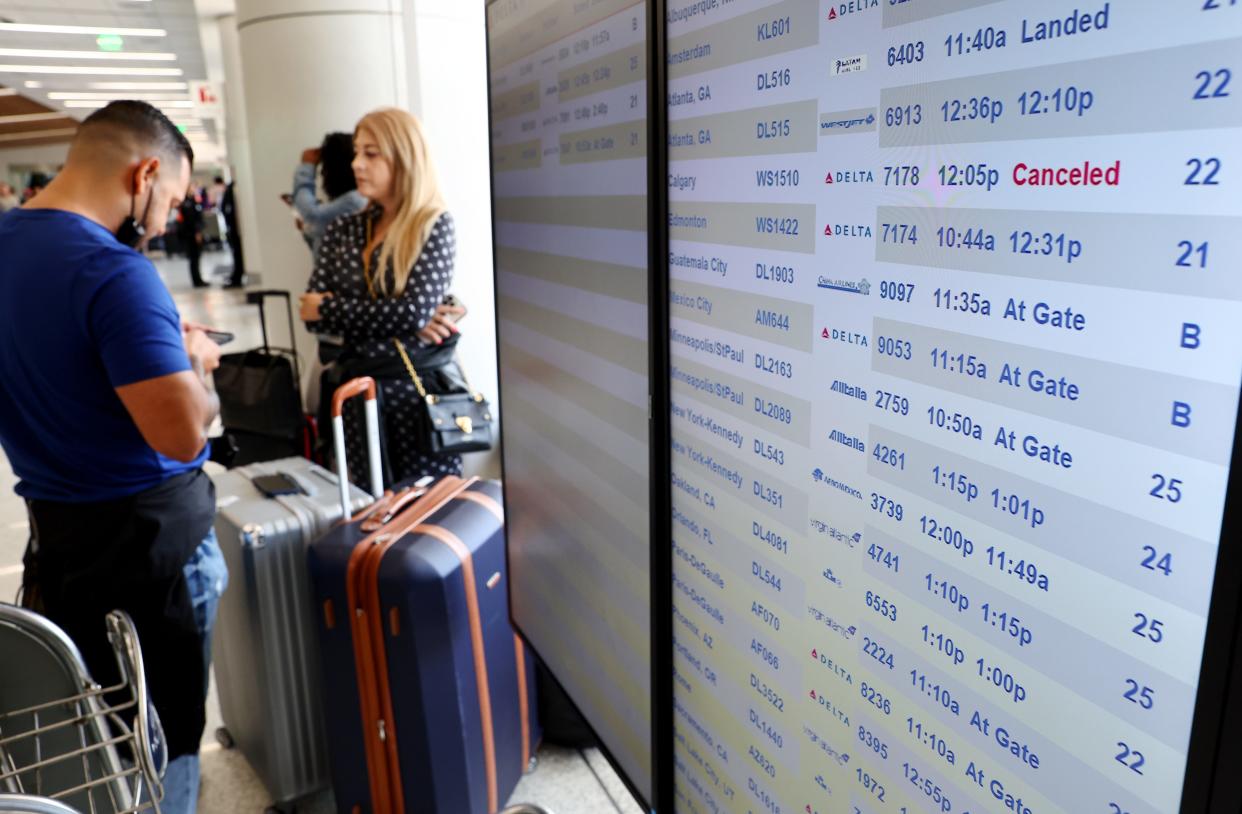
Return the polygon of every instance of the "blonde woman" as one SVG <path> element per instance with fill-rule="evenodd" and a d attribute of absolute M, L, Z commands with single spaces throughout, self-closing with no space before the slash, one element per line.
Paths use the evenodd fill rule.
<path fill-rule="evenodd" d="M 427 451 L 421 431 L 422 402 L 401 353 L 409 357 L 428 393 L 458 389 L 461 377 L 452 356 L 458 335 L 454 321 L 465 311 L 441 303 L 450 288 L 454 271 L 455 239 L 453 222 L 443 203 L 419 121 L 407 112 L 386 107 L 363 116 L 355 130 L 353 168 L 359 192 L 372 202 L 364 211 L 336 219 L 325 230 L 307 292 L 301 297 L 301 316 L 313 332 L 343 336 L 345 352 L 338 362 L 340 380 L 370 374 L 380 382 L 386 485 L 412 478 L 461 473 L 461 456 L 434 455 Z M 346 415 L 346 439 L 352 480 L 365 486 L 366 446 L 358 412 Z"/>

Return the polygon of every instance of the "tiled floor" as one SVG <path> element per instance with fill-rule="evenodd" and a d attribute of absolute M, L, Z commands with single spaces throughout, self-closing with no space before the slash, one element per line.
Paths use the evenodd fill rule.
<path fill-rule="evenodd" d="M 641 814 L 641 810 L 598 749 L 578 750 L 547 746 L 539 751 L 536 769 L 521 781 L 510 802 L 539 804 L 551 814 Z M 213 681 L 202 755 L 203 782 L 198 814 L 261 814 L 272 802 L 242 754 L 220 748 L 213 735 L 221 719 Z M 229 349 L 254 347 L 260 343 L 260 330 L 252 307 L 245 304 L 243 293 L 216 288 L 192 289 L 184 260 L 157 260 L 157 265 L 175 297 L 184 318 L 233 332 L 238 337 Z M 7 461 L 0 453 L 0 600 L 12 600 L 20 583 L 21 557 L 27 538 L 27 523 L 23 504 L 13 491 L 15 480 Z M 299 814 L 332 814 L 332 798 L 325 793 L 300 804 Z M 228 271 L 211 270 L 228 262 L 226 254 L 206 254 L 202 265 L 210 278 L 221 279 Z M 277 327 L 273 340 L 283 344 L 286 330 Z"/>

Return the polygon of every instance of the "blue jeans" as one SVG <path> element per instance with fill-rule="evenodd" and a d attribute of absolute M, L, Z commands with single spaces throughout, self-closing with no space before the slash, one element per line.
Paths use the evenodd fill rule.
<path fill-rule="evenodd" d="M 228 571 L 213 528 L 184 566 L 184 573 L 198 628 L 202 637 L 204 652 L 203 692 L 206 696 L 209 677 L 211 654 L 211 637 L 219 601 L 228 584 Z M 163 779 L 164 795 L 159 808 L 163 814 L 193 814 L 196 810 L 200 776 L 200 763 L 198 754 L 180 756 L 169 763 Z"/>

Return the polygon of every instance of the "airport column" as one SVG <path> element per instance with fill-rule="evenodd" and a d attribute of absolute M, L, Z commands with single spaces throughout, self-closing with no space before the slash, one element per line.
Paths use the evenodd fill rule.
<path fill-rule="evenodd" d="M 407 102 L 402 13 L 399 5 L 385 0 L 237 0 L 237 29 L 239 36 L 248 135 L 256 198 L 257 238 L 247 244 L 248 256 L 256 253 L 266 288 L 287 289 L 295 293 L 304 290 L 311 268 L 311 258 L 280 195 L 290 191 L 290 180 L 303 148 L 318 145 L 327 131 L 350 131 L 362 114 L 382 106 L 405 106 Z M 307 332 L 299 330 L 298 347 L 304 359 L 311 358 L 315 343 Z"/>
<path fill-rule="evenodd" d="M 228 162 L 232 169 L 231 175 L 246 255 L 247 272 L 251 279 L 258 279 L 263 272 L 258 249 L 260 231 L 256 208 L 257 203 L 245 102 L 242 62 L 236 14 L 220 16 L 217 21 L 224 61 L 226 126 L 225 137 Z"/>
<path fill-rule="evenodd" d="M 410 108 L 422 121 L 443 193 L 454 219 L 458 238 L 453 287 L 469 307 L 470 315 L 464 326 L 459 353 L 473 385 L 489 395 L 498 393 L 492 262 L 490 172 L 488 157 L 486 50 L 483 3 L 457 0 L 404 0 L 404 21 L 407 46 Z M 491 477 L 499 475 L 499 451 L 483 455 L 471 455 L 466 460 L 467 473 Z M 453 82 L 444 81 L 444 67 L 452 66 Z"/>

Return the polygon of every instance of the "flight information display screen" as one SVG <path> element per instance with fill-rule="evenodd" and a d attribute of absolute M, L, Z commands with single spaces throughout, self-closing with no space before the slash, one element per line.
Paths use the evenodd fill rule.
<path fill-rule="evenodd" d="M 501 0 L 488 7 L 494 224 L 503 447 L 512 611 L 517 624 L 581 710 L 640 794 L 651 799 L 651 678 L 648 280 L 647 63 L 647 5 L 633 0 Z"/>
<path fill-rule="evenodd" d="M 1220 538 L 1242 367 L 1242 3 L 1225 0 L 1075 2 L 999 0 L 675 0 L 667 6 L 672 379 L 675 680 L 677 810 L 681 812 L 1069 814 L 1171 814 L 1179 810 Z"/>

